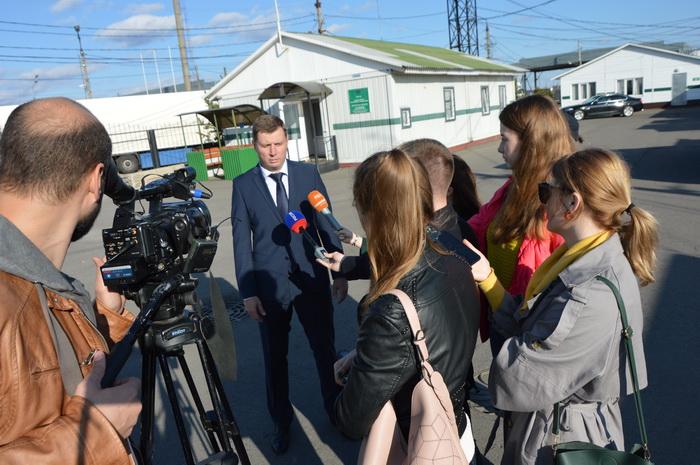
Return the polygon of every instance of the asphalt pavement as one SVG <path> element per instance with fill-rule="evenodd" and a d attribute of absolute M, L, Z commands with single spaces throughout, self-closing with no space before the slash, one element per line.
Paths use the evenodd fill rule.
<path fill-rule="evenodd" d="M 700 286 L 695 282 L 700 265 L 700 201 L 700 107 L 648 110 L 626 118 L 618 117 L 581 121 L 582 147 L 597 146 L 615 150 L 627 159 L 632 169 L 634 203 L 655 215 L 659 223 L 660 238 L 656 282 L 642 289 L 645 317 L 644 337 L 650 386 L 643 393 L 647 428 L 655 464 L 697 464 L 692 444 L 700 429 L 697 425 L 700 412 L 697 391 L 700 384 L 699 337 Z M 234 329 L 238 367 L 238 379 L 224 383 L 246 449 L 253 464 L 355 464 L 359 443 L 342 437 L 332 426 L 325 415 L 312 354 L 298 320 L 293 319 L 289 351 L 290 395 L 297 416 L 291 432 L 291 447 L 284 456 L 275 456 L 270 449 L 272 425 L 266 409 L 262 352 L 257 324 L 242 313 L 234 272 L 230 221 L 220 227 L 221 236 L 217 253 L 211 270 L 221 287 Z M 110 226 L 115 207 L 106 199 L 93 231 L 71 247 L 63 271 L 84 281 L 89 289 L 93 286 L 95 271 L 90 257 L 102 254 L 101 230 Z M 471 146 L 460 153 L 475 173 L 482 202 L 487 200 L 510 174 L 497 151 L 497 142 Z M 159 381 L 156 392 L 155 464 L 185 463 L 169 405 L 163 405 L 164 389 Z M 343 224 L 356 231 L 362 230 L 352 205 L 352 181 L 354 169 L 346 168 L 323 175 L 336 216 Z M 335 306 L 336 345 L 339 350 L 353 347 L 357 329 L 356 304 L 367 290 L 367 281 L 352 282 L 347 300 Z M 176 389 L 188 427 L 188 435 L 200 460 L 206 455 L 205 436 L 189 398 L 187 387 L 178 369 L 174 367 Z M 205 183 L 215 194 L 207 203 L 215 224 L 230 216 L 231 181 L 215 180 Z M 477 444 L 483 448 L 495 418 L 473 404 L 473 424 Z M 632 397 L 624 405 L 627 445 L 639 441 Z M 185 350 L 200 394 L 206 399 L 206 386 L 199 361 L 192 345 Z M 490 358 L 488 344 L 478 344 L 473 363 L 477 374 L 489 369 Z M 136 350 L 123 373 L 138 376 L 141 356 Z M 488 459 L 498 464 L 502 451 L 501 432 Z M 208 304 L 208 276 L 200 275 L 199 296 Z"/>

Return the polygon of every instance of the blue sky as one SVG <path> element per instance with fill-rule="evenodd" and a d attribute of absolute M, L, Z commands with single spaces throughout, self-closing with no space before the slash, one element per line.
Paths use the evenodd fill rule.
<path fill-rule="evenodd" d="M 144 90 L 144 70 L 149 87 L 158 88 L 158 74 L 162 85 L 172 85 L 172 76 L 181 83 L 181 74 L 171 1 L 87 0 L 26 0 L 4 2 L 0 15 L 0 104 L 20 103 L 34 98 L 61 95 L 73 98 L 84 98 L 79 61 L 78 42 L 73 26 L 79 23 L 93 95 L 102 98 Z M 514 62 L 521 58 L 576 50 L 579 40 L 582 48 L 608 47 L 636 41 L 684 41 L 700 49 L 700 9 L 696 0 L 651 1 L 574 0 L 476 0 L 481 54 L 485 56 L 485 25 L 488 20 L 493 42 L 493 58 L 505 62 Z M 181 0 L 189 49 L 191 75 L 195 76 L 195 65 L 202 80 L 219 80 L 225 70 L 229 71 L 273 34 L 275 15 L 273 0 L 240 1 Z M 449 47 L 446 0 L 417 1 L 410 0 L 322 0 L 326 29 L 333 34 Z M 315 0 L 278 0 L 283 29 L 294 32 L 310 32 L 316 29 Z"/>

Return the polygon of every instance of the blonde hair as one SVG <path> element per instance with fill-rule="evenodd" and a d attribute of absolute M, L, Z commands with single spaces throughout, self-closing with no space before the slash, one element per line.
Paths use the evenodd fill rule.
<path fill-rule="evenodd" d="M 631 199 L 630 174 L 628 165 L 614 153 L 603 149 L 593 148 L 577 152 L 556 162 L 552 169 L 552 176 L 562 187 L 579 193 L 583 200 L 584 207 L 590 211 L 596 223 L 606 229 L 617 231 L 620 236 L 625 255 L 642 286 L 654 281 L 654 271 L 656 259 L 656 248 L 658 241 L 656 220 L 651 214 L 639 207 L 633 205 Z M 628 214 L 630 221 L 625 221 Z"/>
<path fill-rule="evenodd" d="M 538 95 L 531 95 L 515 101 L 506 106 L 499 116 L 501 123 L 508 128 L 517 133 L 520 140 L 520 155 L 513 165 L 513 182 L 509 188 L 503 204 L 493 221 L 493 236 L 496 243 L 502 244 L 517 238 L 527 236 L 543 240 L 547 235 L 545 215 L 538 198 L 537 185 L 545 179 L 555 161 L 575 150 L 568 125 L 556 103 L 549 97 Z"/>
<path fill-rule="evenodd" d="M 376 153 L 364 161 L 356 170 L 353 188 L 354 199 L 366 233 L 368 242 L 368 252 L 372 274 L 369 292 L 364 305 L 369 305 L 384 293 L 396 287 L 400 279 L 417 264 L 423 252 L 426 242 L 425 228 L 432 218 L 432 192 L 426 171 L 421 164 L 398 149 Z"/>

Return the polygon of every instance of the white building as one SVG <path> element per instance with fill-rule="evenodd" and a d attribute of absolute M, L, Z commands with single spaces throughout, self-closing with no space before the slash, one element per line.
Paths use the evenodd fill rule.
<path fill-rule="evenodd" d="M 260 105 L 265 111 L 281 116 L 290 132 L 289 152 L 292 159 L 303 160 L 314 154 L 332 159 L 337 152 L 341 163 L 358 163 L 376 151 L 385 150 L 406 141 L 421 137 L 435 138 L 451 148 L 499 134 L 498 112 L 509 102 L 515 99 L 514 79 L 523 69 L 441 48 L 399 43 L 321 35 L 282 32 L 280 36 L 274 36 L 206 93 L 206 99 L 217 103 L 221 108 L 244 104 Z"/>
<path fill-rule="evenodd" d="M 642 45 L 626 44 L 582 65 L 565 72 L 553 78 L 561 82 L 561 98 L 563 106 L 574 105 L 596 94 L 610 92 L 641 97 L 644 105 L 655 104 L 660 105 L 670 102 L 674 105 L 685 105 L 688 101 L 700 100 L 700 57 Z"/>

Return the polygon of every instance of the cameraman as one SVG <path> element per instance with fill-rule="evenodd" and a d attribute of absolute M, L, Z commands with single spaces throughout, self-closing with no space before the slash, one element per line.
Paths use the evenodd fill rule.
<path fill-rule="evenodd" d="M 82 106 L 64 97 L 31 101 L 19 106 L 10 115 L 0 141 L 0 463 L 83 464 L 119 465 L 131 463 L 126 440 L 137 420 L 141 407 L 139 399 L 140 382 L 135 379 L 121 380 L 114 388 L 102 389 L 100 383 L 105 367 L 105 351 L 126 332 L 132 319 L 120 295 L 107 291 L 97 270 L 94 306 L 83 284 L 60 271 L 71 242 L 76 241 L 89 231 L 99 212 L 102 195 L 104 167 L 111 155 L 111 142 L 102 124 Z M 102 260 L 94 259 L 97 267 Z"/>

